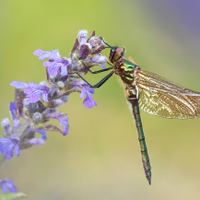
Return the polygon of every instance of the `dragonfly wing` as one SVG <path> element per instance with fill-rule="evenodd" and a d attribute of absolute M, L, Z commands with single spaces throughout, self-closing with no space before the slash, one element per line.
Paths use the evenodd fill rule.
<path fill-rule="evenodd" d="M 200 93 L 195 91 L 189 90 L 162 77 L 152 73 L 138 69 L 135 74 L 136 81 L 136 85 L 139 89 L 139 105 L 141 109 L 150 114 L 168 118 L 173 118 L 184 119 L 191 118 L 200 117 Z"/>

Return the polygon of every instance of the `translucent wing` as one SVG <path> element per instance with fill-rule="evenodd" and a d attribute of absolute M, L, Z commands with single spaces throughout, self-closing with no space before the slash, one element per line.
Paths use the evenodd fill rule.
<path fill-rule="evenodd" d="M 150 72 L 144 71 L 140 69 L 136 69 L 135 75 L 136 85 L 139 89 L 139 105 L 141 109 L 150 114 L 168 118 L 173 118 L 184 119 L 191 118 L 200 117 L 200 92 L 193 91 L 185 88 L 166 79 Z"/>

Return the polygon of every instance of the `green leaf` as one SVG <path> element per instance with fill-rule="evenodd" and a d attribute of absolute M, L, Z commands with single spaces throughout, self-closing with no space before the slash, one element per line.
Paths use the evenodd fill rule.
<path fill-rule="evenodd" d="M 9 193 L 5 194 L 1 192 L 3 191 L 0 191 L 0 200 L 11 200 L 15 199 L 19 197 L 25 197 L 27 196 L 23 193 Z"/>

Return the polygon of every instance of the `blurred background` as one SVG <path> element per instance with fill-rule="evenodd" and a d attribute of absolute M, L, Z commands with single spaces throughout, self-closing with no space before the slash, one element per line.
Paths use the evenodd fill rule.
<path fill-rule="evenodd" d="M 48 139 L 43 147 L 33 147 L 27 150 L 21 151 L 19 156 L 5 162 L 0 171 L 0 178 L 11 178 L 20 192 L 25 192 L 30 200 L 66 200 L 124 200 L 153 200 L 157 199 L 168 200 L 200 199 L 200 119 L 184 120 L 173 120 L 161 118 L 141 112 L 142 120 L 152 166 L 152 186 L 148 185 L 143 169 L 135 126 L 124 96 L 124 89 L 114 75 L 105 85 L 95 91 L 94 98 L 98 105 L 91 109 L 85 109 L 79 94 L 72 94 L 68 103 L 59 110 L 68 113 L 70 127 L 69 134 L 65 137 L 58 133 L 48 133 Z M 111 45 L 125 46 L 127 50 L 126 57 L 131 56 L 142 69 L 153 72 L 193 90 L 200 91 L 200 1 L 196 0 L 136 0 L 110 1 L 106 0 L 84 1 L 77 0 L 71 1 L 59 0 L 55 1 L 41 0 L 28 1 L 20 0 L 14 1 L 0 1 L 0 67 L 1 71 L 0 80 L 0 119 L 10 117 L 8 108 L 9 102 L 14 100 L 14 88 L 8 85 L 13 80 L 24 82 L 34 81 L 38 83 L 45 79 L 45 69 L 38 57 L 33 55 L 33 51 L 39 48 L 45 50 L 59 49 L 61 55 L 68 57 L 79 30 L 87 29 L 89 36 L 94 29 L 97 36 L 102 36 Z M 85 78 L 93 84 L 97 83 L 105 74 L 94 75 L 88 74 Z M 108 55 L 108 50 L 104 50 L 103 54 Z"/>

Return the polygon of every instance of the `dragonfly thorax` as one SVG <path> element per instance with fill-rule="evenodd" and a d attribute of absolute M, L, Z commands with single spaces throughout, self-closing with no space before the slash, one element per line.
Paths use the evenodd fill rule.
<path fill-rule="evenodd" d="M 115 74 L 119 76 L 122 80 L 124 84 L 129 85 L 129 86 L 133 84 L 134 80 L 134 70 L 136 66 L 131 63 L 127 62 L 125 59 L 121 59 L 121 60 L 117 62 L 114 64 L 113 65 L 114 71 L 115 69 Z"/>

